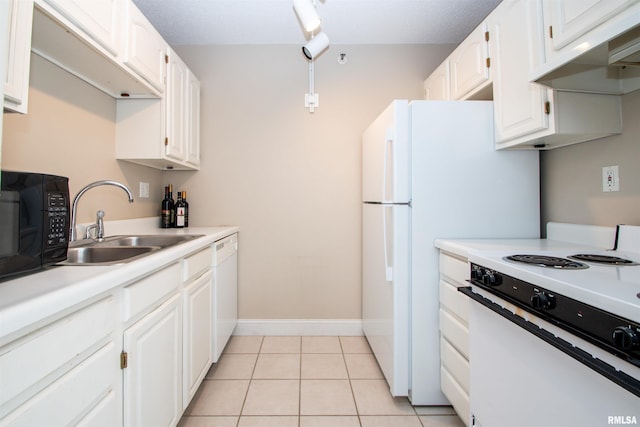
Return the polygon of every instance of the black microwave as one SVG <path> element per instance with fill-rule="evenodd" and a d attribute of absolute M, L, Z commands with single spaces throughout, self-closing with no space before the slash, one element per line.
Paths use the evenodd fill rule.
<path fill-rule="evenodd" d="M 6 171 L 2 171 L 0 178 L 1 187 L 0 196 L 0 280 L 31 272 L 35 272 L 47 266 L 66 259 L 69 239 L 70 213 L 68 178 L 64 177 L 37 173 Z"/>

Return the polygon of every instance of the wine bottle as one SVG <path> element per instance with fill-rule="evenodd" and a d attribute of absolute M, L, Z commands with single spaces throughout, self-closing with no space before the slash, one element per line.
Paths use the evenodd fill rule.
<path fill-rule="evenodd" d="M 164 190 L 164 198 L 161 203 L 161 228 L 171 228 L 172 224 L 171 223 L 171 201 L 169 197 L 169 187 L 165 185 Z"/>
<path fill-rule="evenodd" d="M 175 228 L 185 228 L 185 208 L 184 203 L 182 197 L 182 193 L 180 190 L 177 194 L 177 201 L 175 205 L 176 215 L 176 223 Z"/>
<path fill-rule="evenodd" d="M 189 209 L 189 204 L 186 199 L 186 191 L 182 190 L 182 201 L 184 205 L 184 227 L 188 227 Z"/>
<path fill-rule="evenodd" d="M 171 228 L 175 227 L 175 203 L 173 197 L 172 188 L 172 184 L 169 184 L 168 188 L 169 190 L 169 196 L 170 216 L 170 226 Z"/>

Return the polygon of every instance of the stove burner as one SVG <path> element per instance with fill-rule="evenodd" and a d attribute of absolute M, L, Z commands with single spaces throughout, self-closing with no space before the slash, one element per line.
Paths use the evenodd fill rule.
<path fill-rule="evenodd" d="M 580 262 L 574 261 L 564 258 L 541 255 L 519 254 L 505 257 L 506 260 L 524 263 L 548 268 L 563 269 L 584 269 L 589 268 L 587 265 Z"/>
<path fill-rule="evenodd" d="M 616 265 L 638 265 L 634 261 L 614 256 L 595 254 L 577 254 L 567 257 L 569 258 L 583 261 L 603 264 Z"/>

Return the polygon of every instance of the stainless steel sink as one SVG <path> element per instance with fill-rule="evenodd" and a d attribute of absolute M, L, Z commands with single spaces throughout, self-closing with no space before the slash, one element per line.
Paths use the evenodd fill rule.
<path fill-rule="evenodd" d="M 98 247 L 87 246 L 79 247 L 69 248 L 66 262 L 61 263 L 66 265 L 79 264 L 112 264 L 124 262 L 128 262 L 136 258 L 149 253 L 160 248 L 148 247 Z"/>
<path fill-rule="evenodd" d="M 66 261 L 59 263 L 59 265 L 111 265 L 129 262 L 156 251 L 182 243 L 202 236 L 204 235 L 120 235 L 118 236 L 110 236 L 101 241 L 87 240 L 74 241 L 70 244 Z"/>
<path fill-rule="evenodd" d="M 142 247 L 150 246 L 164 248 L 185 242 L 203 236 L 201 235 L 124 235 L 122 236 L 114 236 L 105 238 L 103 242 L 95 242 L 92 246 L 109 247 L 107 246 Z"/>

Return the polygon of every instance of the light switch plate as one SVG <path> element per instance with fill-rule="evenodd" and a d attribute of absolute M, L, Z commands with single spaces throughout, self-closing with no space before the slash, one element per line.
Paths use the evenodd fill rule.
<path fill-rule="evenodd" d="M 603 192 L 615 192 L 619 191 L 619 166 L 615 165 L 616 166 L 607 166 L 602 168 L 602 176 Z"/>

